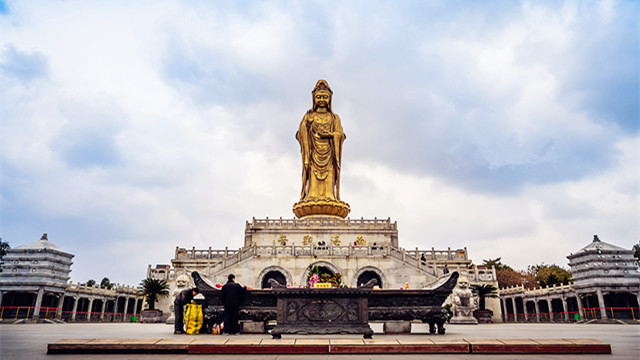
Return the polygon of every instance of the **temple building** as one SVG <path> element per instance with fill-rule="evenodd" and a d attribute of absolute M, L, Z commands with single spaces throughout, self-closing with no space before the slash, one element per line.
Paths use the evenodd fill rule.
<path fill-rule="evenodd" d="M 559 321 L 631 319 L 637 319 L 640 297 L 640 269 L 632 250 L 619 247 L 602 241 L 595 235 L 592 242 L 578 251 L 567 256 L 573 279 L 571 284 L 533 289 L 527 289 L 522 285 L 499 290 L 506 321 Z"/>
<path fill-rule="evenodd" d="M 61 249 L 50 241 L 46 233 L 37 241 L 7 250 L 0 274 L 0 321 L 13 321 L 21 319 L 41 320 L 86 321 L 129 321 L 128 315 L 138 314 L 142 306 L 142 299 L 136 299 L 136 287 L 116 284 L 111 290 L 69 282 L 73 255 Z"/>
<path fill-rule="evenodd" d="M 467 277 L 472 284 L 491 284 L 497 288 L 495 270 L 473 265 L 466 248 L 438 250 L 434 249 L 405 249 L 399 246 L 397 223 L 387 219 L 358 219 L 316 218 L 312 217 L 303 219 L 254 219 L 246 223 L 244 246 L 239 249 L 202 249 L 177 247 L 171 265 L 163 264 L 148 267 L 148 277 L 165 280 L 174 288 L 176 277 L 197 271 L 215 283 L 224 284 L 229 273 L 235 274 L 238 282 L 253 288 L 268 288 L 270 278 L 292 287 L 308 285 L 308 267 L 317 266 L 326 273 L 340 274 L 344 285 L 354 287 L 375 278 L 381 288 L 424 288 L 434 283 L 447 272 L 457 271 Z M 500 302 L 496 299 L 488 299 L 487 308 L 494 311 L 494 321 L 501 321 Z M 172 299 L 164 299 L 158 304 L 157 308 L 167 311 Z"/>
<path fill-rule="evenodd" d="M 450 271 L 458 271 L 473 283 L 488 283 L 497 287 L 495 271 L 472 267 L 466 248 L 451 250 L 422 249 L 408 250 L 400 247 L 397 223 L 389 219 L 352 219 L 348 217 L 350 205 L 341 198 L 340 189 L 343 143 L 346 138 L 341 119 L 334 111 L 332 105 L 333 92 L 326 80 L 319 80 L 312 91 L 312 106 L 303 116 L 295 135 L 300 147 L 302 169 L 300 199 L 291 207 L 295 218 L 253 219 L 246 223 L 243 246 L 239 249 L 188 249 L 178 246 L 170 265 L 149 266 L 148 277 L 166 280 L 175 288 L 175 281 L 179 275 L 190 275 L 192 271 L 197 271 L 215 283 L 225 284 L 228 274 L 235 273 L 237 281 L 254 288 L 267 288 L 271 278 L 288 287 L 309 286 L 309 269 L 316 269 L 325 276 L 339 281 L 342 286 L 356 287 L 374 279 L 380 288 L 426 288 Z M 501 319 L 499 302 L 493 299 L 488 302 L 488 308 L 493 310 L 496 321 Z M 159 304 L 160 309 L 167 309 L 171 303 L 171 298 Z"/>

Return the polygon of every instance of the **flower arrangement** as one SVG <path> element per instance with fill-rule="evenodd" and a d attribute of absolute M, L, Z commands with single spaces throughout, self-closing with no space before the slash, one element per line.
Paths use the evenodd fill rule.
<path fill-rule="evenodd" d="M 320 278 L 318 274 L 316 273 L 314 274 L 312 274 L 309 278 L 309 287 L 313 288 L 316 283 L 320 282 Z"/>
<path fill-rule="evenodd" d="M 308 275 L 309 279 L 307 287 L 313 288 L 315 284 L 320 283 L 330 283 L 332 288 L 345 288 L 348 286 L 342 285 L 342 274 L 334 274 L 322 272 L 318 266 L 310 266 L 308 269 Z"/>

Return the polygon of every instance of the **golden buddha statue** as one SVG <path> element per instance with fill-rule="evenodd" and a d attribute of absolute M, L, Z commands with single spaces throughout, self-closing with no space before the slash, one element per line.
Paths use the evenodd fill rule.
<path fill-rule="evenodd" d="M 300 201 L 294 205 L 293 212 L 300 218 L 306 216 L 333 216 L 346 217 L 350 210 L 349 204 L 340 200 L 340 178 L 342 145 L 346 137 L 343 131 L 339 116 L 332 111 L 332 91 L 325 80 L 319 80 L 312 92 L 313 106 L 304 116 L 300 124 L 296 137 L 301 146 L 302 164 L 302 188 Z"/>

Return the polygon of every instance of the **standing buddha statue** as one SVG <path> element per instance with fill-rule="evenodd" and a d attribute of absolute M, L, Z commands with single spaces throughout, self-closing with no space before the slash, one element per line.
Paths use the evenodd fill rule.
<path fill-rule="evenodd" d="M 350 210 L 349 204 L 340 200 L 340 181 L 342 146 L 346 137 L 343 131 L 339 116 L 332 111 L 332 91 L 325 80 L 319 80 L 312 92 L 313 106 L 304 116 L 300 124 L 296 137 L 301 147 L 302 163 L 302 187 L 300 201 L 294 205 L 293 211 L 297 217 L 301 218 L 307 216 L 331 216 L 346 217 Z"/>

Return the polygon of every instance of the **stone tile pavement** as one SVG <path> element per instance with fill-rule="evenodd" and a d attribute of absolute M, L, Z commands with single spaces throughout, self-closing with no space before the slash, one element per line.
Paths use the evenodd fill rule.
<path fill-rule="evenodd" d="M 441 359 L 606 359 L 627 359 L 640 360 L 640 325 L 570 324 L 503 324 L 469 325 L 447 325 L 447 335 L 431 335 L 424 333 L 416 333 L 404 335 L 374 335 L 374 339 L 385 340 L 400 339 L 406 341 L 423 338 L 445 340 L 490 338 L 509 339 L 536 339 L 587 338 L 600 340 L 612 344 L 612 355 L 477 355 L 469 354 L 447 355 L 442 354 L 428 355 L 400 355 L 396 354 L 380 355 L 207 355 L 46 355 L 47 344 L 62 339 L 71 338 L 122 339 L 180 339 L 188 335 L 173 335 L 171 326 L 162 324 L 111 323 L 107 324 L 38 324 L 0 325 L 0 359 L 46 359 L 50 360 L 65 359 L 214 359 L 257 359 L 266 360 L 307 359 L 386 359 L 393 360 L 434 358 Z M 229 337 L 235 341 L 269 339 L 269 335 L 250 334 L 237 336 L 215 335 L 200 335 L 195 338 Z M 360 339 L 358 335 L 296 336 L 286 336 L 282 339 L 293 338 L 304 340 L 323 339 Z"/>

